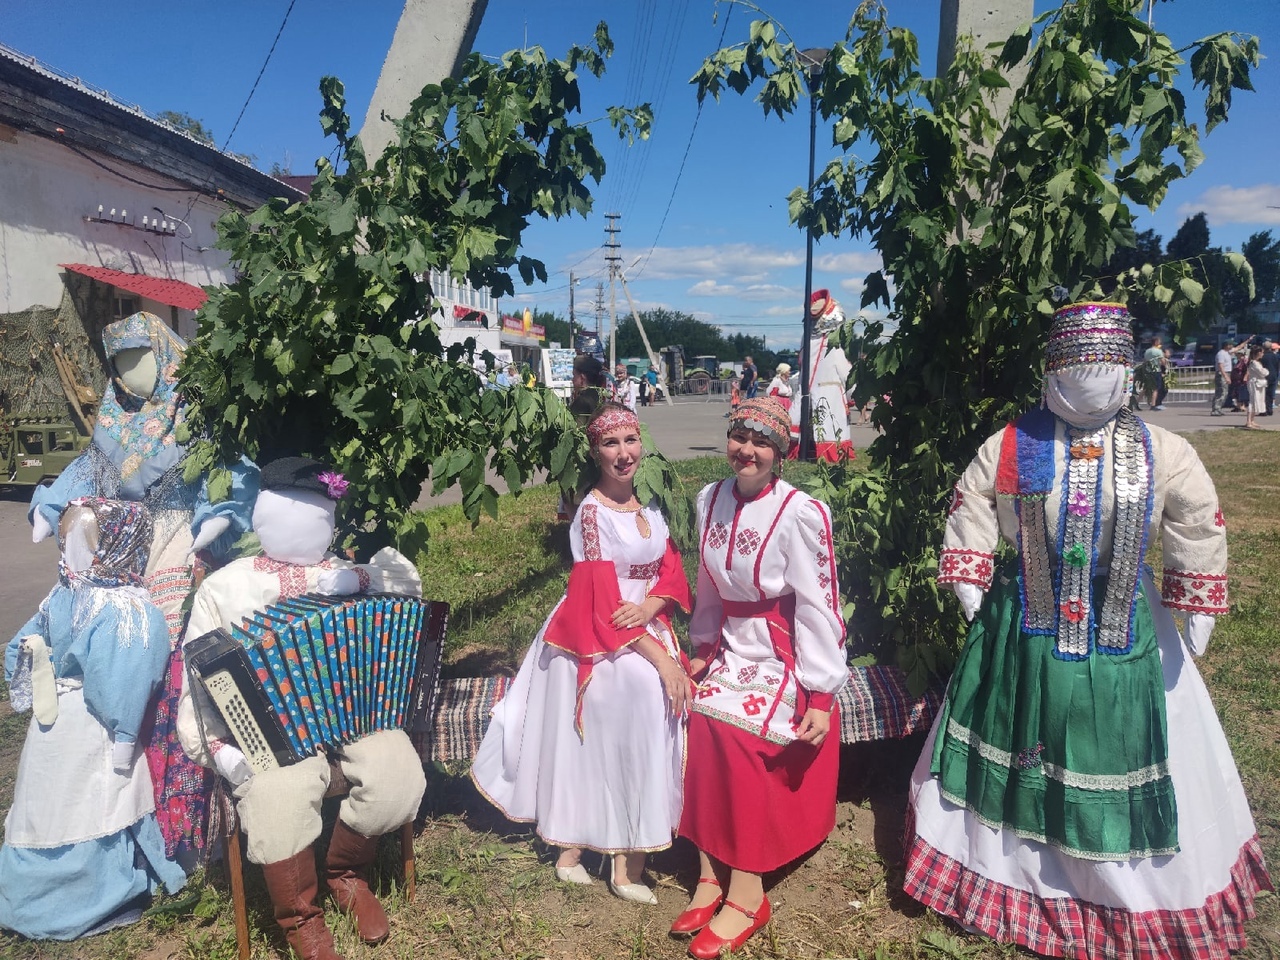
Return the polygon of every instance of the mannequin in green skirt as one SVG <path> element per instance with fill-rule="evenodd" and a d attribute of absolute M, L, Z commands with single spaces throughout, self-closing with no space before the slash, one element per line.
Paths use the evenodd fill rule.
<path fill-rule="evenodd" d="M 1244 945 L 1242 925 L 1257 889 L 1270 886 L 1243 790 L 1207 693 L 1189 655 L 1204 652 L 1216 615 L 1227 612 L 1225 526 L 1210 477 L 1185 439 L 1143 422 L 1127 408 L 1133 341 L 1128 312 L 1115 304 L 1080 304 L 1057 311 L 1047 347 L 1045 405 L 1020 417 L 985 443 L 956 486 L 939 565 L 939 581 L 955 591 L 972 625 L 942 709 L 913 779 L 911 836 L 905 890 L 931 907 L 995 938 L 1057 956 L 1219 958 Z M 1160 593 L 1145 562 L 1150 540 L 1161 537 L 1164 565 Z M 1180 610 L 1187 618 L 1184 638 L 1168 611 Z"/>

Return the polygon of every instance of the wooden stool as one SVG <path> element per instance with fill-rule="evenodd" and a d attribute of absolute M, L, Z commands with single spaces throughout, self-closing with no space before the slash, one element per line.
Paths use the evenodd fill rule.
<path fill-rule="evenodd" d="M 233 801 L 231 801 L 228 828 L 223 835 L 225 859 L 231 892 L 239 960 L 250 960 L 251 955 L 241 849 L 242 836 Z M 398 830 L 401 852 L 405 893 L 409 901 L 414 898 L 416 891 L 416 869 L 413 842 L 414 819 L 409 819 Z M 324 799 L 343 797 L 350 791 L 350 785 L 336 762 L 330 765 L 331 781 Z"/>

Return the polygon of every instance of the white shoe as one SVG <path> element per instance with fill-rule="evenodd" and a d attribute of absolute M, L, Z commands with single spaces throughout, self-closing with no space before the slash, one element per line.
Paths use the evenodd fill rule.
<path fill-rule="evenodd" d="M 555 867 L 555 874 L 558 880 L 562 882 L 584 885 L 591 885 L 593 880 L 583 865 L 579 863 L 569 867 Z"/>
<path fill-rule="evenodd" d="M 620 899 L 648 905 L 657 905 L 658 901 L 652 889 L 640 883 L 630 884 L 615 884 L 610 876 L 608 885 L 611 892 Z"/>

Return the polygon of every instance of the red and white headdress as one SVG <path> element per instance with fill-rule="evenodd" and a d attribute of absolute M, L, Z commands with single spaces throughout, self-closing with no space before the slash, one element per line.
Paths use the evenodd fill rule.
<path fill-rule="evenodd" d="M 640 426 L 638 418 L 634 412 L 622 406 L 609 404 L 587 424 L 586 430 L 591 447 L 597 446 L 603 437 L 610 432 L 623 428 L 634 429 L 638 435 Z"/>

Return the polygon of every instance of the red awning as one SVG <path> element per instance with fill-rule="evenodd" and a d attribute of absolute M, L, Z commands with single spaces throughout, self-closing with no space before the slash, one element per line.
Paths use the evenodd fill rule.
<path fill-rule="evenodd" d="M 102 267 L 79 264 L 65 263 L 58 265 L 64 269 L 75 272 L 149 299 L 186 310 L 197 310 L 207 301 L 207 295 L 200 287 L 180 281 L 124 272 Z"/>

